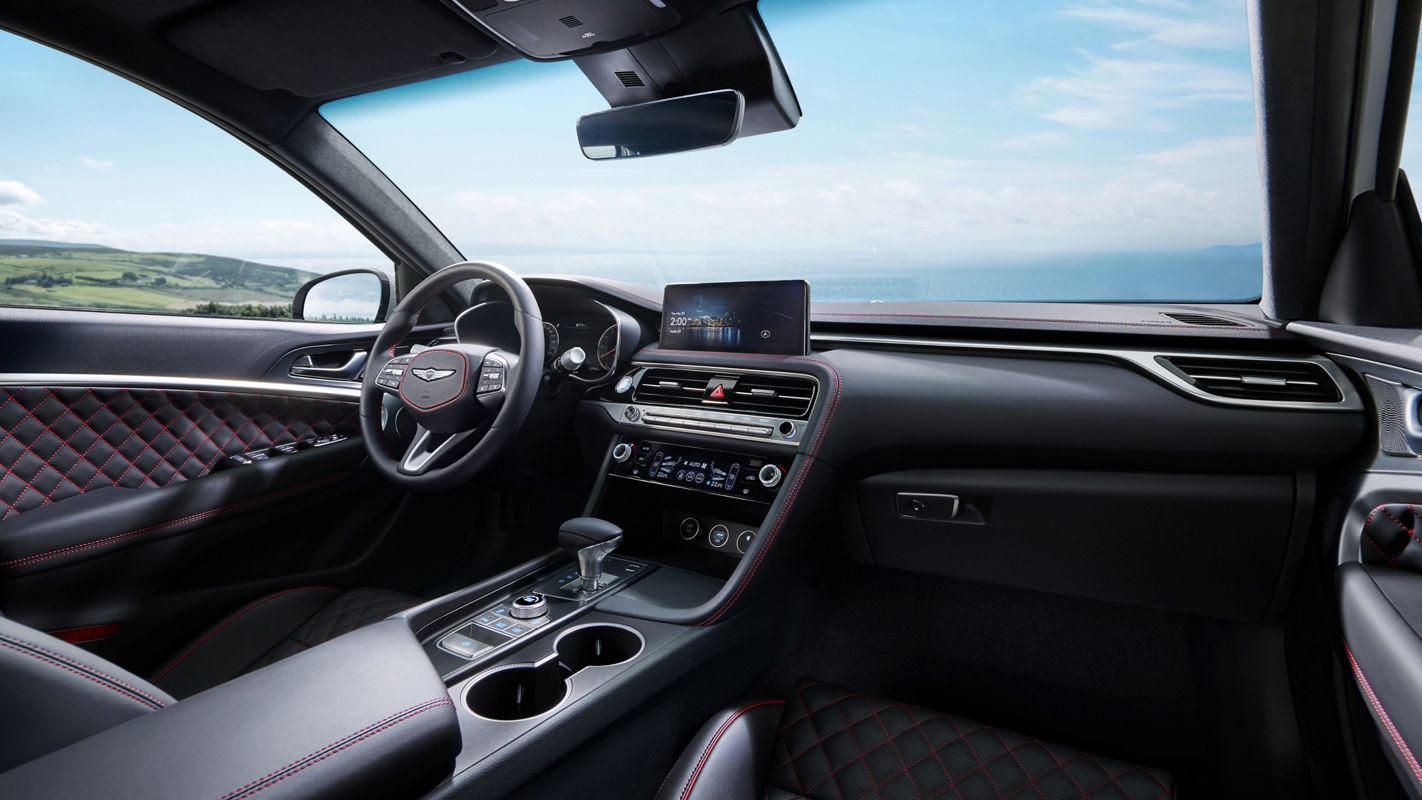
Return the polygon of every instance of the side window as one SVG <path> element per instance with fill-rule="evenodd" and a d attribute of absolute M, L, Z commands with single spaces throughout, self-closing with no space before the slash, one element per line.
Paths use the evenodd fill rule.
<path fill-rule="evenodd" d="M 268 160 L 202 118 L 137 85 L 73 57 L 0 30 L 0 276 L 0 305 L 82 308 L 235 317 L 290 318 L 298 289 L 317 276 L 358 267 L 392 271 L 390 260 L 328 206 Z M 380 281 L 369 275 L 367 281 L 332 281 L 313 294 L 304 317 L 350 322 L 371 321 L 369 291 L 378 295 Z"/>

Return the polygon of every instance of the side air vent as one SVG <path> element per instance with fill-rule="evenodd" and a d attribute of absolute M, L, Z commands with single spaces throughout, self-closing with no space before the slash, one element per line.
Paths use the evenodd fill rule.
<path fill-rule="evenodd" d="M 1335 403 L 1343 400 L 1342 394 L 1330 374 L 1318 363 L 1300 360 L 1266 360 L 1198 357 L 1162 356 L 1158 360 L 1180 374 L 1201 391 L 1222 397 L 1279 402 Z"/>
<path fill-rule="evenodd" d="M 811 380 L 786 376 L 749 374 L 740 377 L 731 393 L 729 404 L 731 410 L 795 418 L 802 418 L 808 415 L 813 400 L 815 385 Z"/>
<path fill-rule="evenodd" d="M 634 88 L 643 87 L 646 85 L 639 75 L 634 71 L 617 71 L 613 74 L 621 83 L 626 88 Z"/>
<path fill-rule="evenodd" d="M 569 15 L 562 17 L 558 20 L 568 28 L 574 28 L 582 26 L 584 24 L 577 16 Z"/>
<path fill-rule="evenodd" d="M 663 405 L 717 409 L 749 414 L 773 415 L 778 417 L 801 418 L 808 416 L 815 396 L 815 383 L 812 379 L 785 375 L 752 373 L 714 372 L 658 367 L 647 370 L 639 381 L 633 398 L 636 402 Z M 709 394 L 718 384 L 725 387 L 723 398 L 712 398 Z"/>
<path fill-rule="evenodd" d="M 634 394 L 634 401 L 665 405 L 700 406 L 702 398 L 712 377 L 709 373 L 667 368 L 654 368 L 648 370 L 642 377 Z"/>
<path fill-rule="evenodd" d="M 1184 312 L 1162 314 L 1184 324 L 1201 326 L 1220 327 L 1246 327 L 1240 323 L 1224 318 L 1204 314 Z"/>

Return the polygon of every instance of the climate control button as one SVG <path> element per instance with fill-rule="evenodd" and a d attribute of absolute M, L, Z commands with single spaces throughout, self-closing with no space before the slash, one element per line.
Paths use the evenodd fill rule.
<path fill-rule="evenodd" d="M 758 479 L 763 486 L 767 488 L 774 488 L 780 484 L 784 475 L 783 471 L 779 466 L 772 464 L 766 464 L 758 471 Z"/>

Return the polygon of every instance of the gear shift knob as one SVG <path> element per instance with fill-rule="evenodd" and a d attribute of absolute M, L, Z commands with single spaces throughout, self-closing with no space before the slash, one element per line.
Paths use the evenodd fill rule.
<path fill-rule="evenodd" d="M 622 543 L 623 531 L 613 523 L 592 517 L 579 517 L 567 521 L 559 528 L 559 545 L 563 549 L 577 556 L 579 573 L 582 583 L 579 591 L 591 593 L 598 589 L 606 557 Z"/>

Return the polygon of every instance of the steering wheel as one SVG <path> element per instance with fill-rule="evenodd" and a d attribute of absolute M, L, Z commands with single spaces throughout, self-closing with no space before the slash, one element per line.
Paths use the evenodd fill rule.
<path fill-rule="evenodd" d="M 418 491 L 436 491 L 453 487 L 480 473 L 509 445 L 532 407 L 540 382 L 545 333 L 538 304 L 528 285 L 507 267 L 487 262 L 463 262 L 442 269 L 416 287 L 392 312 L 377 338 L 360 392 L 360 426 L 369 456 L 380 473 L 400 487 Z M 461 343 L 443 345 L 396 358 L 394 349 L 416 326 L 422 309 L 439 294 L 459 282 L 484 278 L 502 289 L 510 300 L 521 345 L 518 354 L 485 345 Z M 417 425 L 413 441 L 399 460 L 387 451 L 381 423 L 382 402 L 386 395 L 396 397 Z"/>

